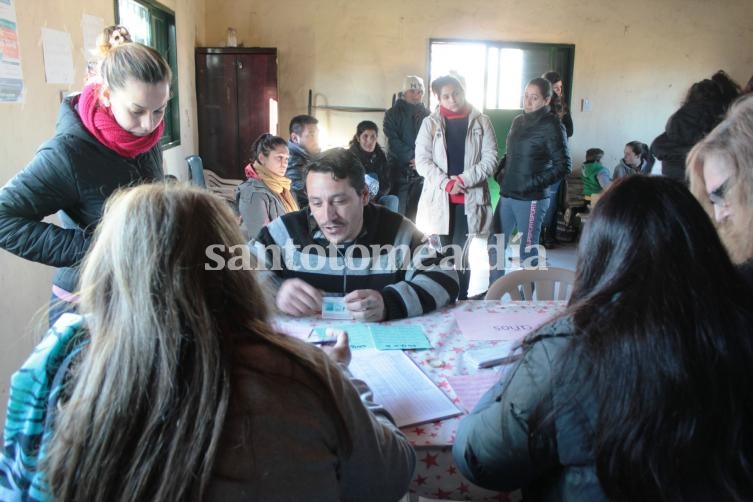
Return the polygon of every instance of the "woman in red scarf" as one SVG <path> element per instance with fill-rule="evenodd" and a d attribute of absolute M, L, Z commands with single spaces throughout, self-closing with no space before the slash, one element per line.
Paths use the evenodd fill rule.
<path fill-rule="evenodd" d="M 101 71 L 102 81 L 89 83 L 80 94 L 65 99 L 60 108 L 54 137 L 41 146 L 29 164 L 0 190 L 0 247 L 23 258 L 58 268 L 53 280 L 53 292 L 49 317 L 51 325 L 62 312 L 74 310 L 77 299 L 78 265 L 89 247 L 93 232 L 100 220 L 106 199 L 118 188 L 162 179 L 162 154 L 158 143 L 164 128 L 163 118 L 170 94 L 171 71 L 166 61 L 153 49 L 134 43 L 126 43 L 112 49 L 103 61 Z M 56 212 L 59 216 L 61 225 L 41 221 Z"/>
<path fill-rule="evenodd" d="M 295 198 L 290 190 L 291 186 L 291 180 L 285 176 L 289 155 L 286 139 L 265 132 L 255 140 L 251 148 L 251 161 L 244 169 L 247 180 L 236 189 L 236 201 L 248 238 L 255 238 L 261 228 L 277 217 L 299 209 Z"/>
<path fill-rule="evenodd" d="M 459 299 L 466 299 L 470 272 L 460 261 L 467 242 L 474 236 L 485 237 L 491 226 L 492 209 L 487 181 L 497 164 L 497 141 L 490 119 L 466 102 L 464 88 L 457 78 L 447 75 L 432 81 L 431 87 L 440 104 L 439 109 L 424 119 L 416 141 L 415 159 L 417 172 L 424 177 L 423 189 L 419 200 L 416 221 L 418 228 L 428 235 L 437 235 L 445 253 L 456 258 L 456 265 L 461 279 Z"/>

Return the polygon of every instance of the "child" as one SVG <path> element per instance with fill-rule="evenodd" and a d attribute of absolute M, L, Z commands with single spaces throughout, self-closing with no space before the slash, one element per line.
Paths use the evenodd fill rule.
<path fill-rule="evenodd" d="M 604 189 L 608 187 L 611 181 L 608 169 L 600 163 L 605 151 L 598 148 L 592 148 L 587 150 L 586 155 L 586 160 L 582 168 L 583 192 L 584 196 L 590 196 L 599 193 Z"/>

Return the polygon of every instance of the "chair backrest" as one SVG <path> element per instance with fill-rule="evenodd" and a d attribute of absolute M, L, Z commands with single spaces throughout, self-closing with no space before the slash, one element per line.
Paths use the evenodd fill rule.
<path fill-rule="evenodd" d="M 201 157 L 198 155 L 189 155 L 186 159 L 188 165 L 189 179 L 193 185 L 196 185 L 202 187 L 206 187 L 206 183 L 204 175 L 203 163 Z"/>
<path fill-rule="evenodd" d="M 506 294 L 510 294 L 510 301 L 516 301 L 523 300 L 527 301 L 536 300 L 566 300 L 570 297 L 575 277 L 574 271 L 551 267 L 547 269 L 519 270 L 510 272 L 495 281 L 490 287 L 485 297 L 486 300 L 501 300 Z"/>
<path fill-rule="evenodd" d="M 237 186 L 243 181 L 239 179 L 227 179 L 219 176 L 210 169 L 203 171 L 206 178 L 206 186 L 210 191 L 231 203 L 234 203 L 236 199 L 236 192 Z"/>

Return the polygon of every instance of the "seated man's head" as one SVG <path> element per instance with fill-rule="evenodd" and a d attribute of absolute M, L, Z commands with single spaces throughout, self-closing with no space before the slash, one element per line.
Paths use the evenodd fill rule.
<path fill-rule="evenodd" d="M 324 235 L 331 242 L 347 242 L 355 240 L 362 230 L 364 207 L 368 204 L 369 194 L 365 182 L 364 168 L 358 159 L 347 150 L 340 148 L 333 148 L 322 153 L 305 167 L 305 181 L 310 211 Z"/>
<path fill-rule="evenodd" d="M 317 119 L 309 115 L 298 115 L 291 119 L 289 130 L 291 143 L 292 142 L 297 144 L 310 155 L 318 154 L 321 150 L 318 137 L 319 132 Z"/>

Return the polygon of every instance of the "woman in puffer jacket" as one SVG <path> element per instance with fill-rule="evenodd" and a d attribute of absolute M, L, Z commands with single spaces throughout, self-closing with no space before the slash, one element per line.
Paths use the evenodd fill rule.
<path fill-rule="evenodd" d="M 489 238 L 490 283 L 504 275 L 505 264 L 504 251 L 513 236 L 513 229 L 522 234 L 520 239 L 515 241 L 520 247 L 521 267 L 536 266 L 537 251 L 542 223 L 550 201 L 547 188 L 571 172 L 572 163 L 567 144 L 566 131 L 558 116 L 551 109 L 549 105 L 553 92 L 551 83 L 543 78 L 534 78 L 526 85 L 524 97 L 524 113 L 514 119 L 507 138 L 504 167 L 497 177 L 500 187 L 500 198 L 494 216 L 494 234 Z M 501 238 L 503 246 L 497 246 Z"/>
<path fill-rule="evenodd" d="M 580 241 L 575 282 L 569 305 L 561 317 L 544 325 L 524 340 L 522 356 L 459 425 L 453 449 L 455 462 L 466 477 L 482 487 L 503 491 L 522 488 L 525 501 L 749 500 L 753 489 L 753 379 L 750 369 L 753 358 L 751 291 L 729 259 L 705 211 L 681 183 L 665 177 L 631 176 L 614 181 L 594 208 Z"/>

